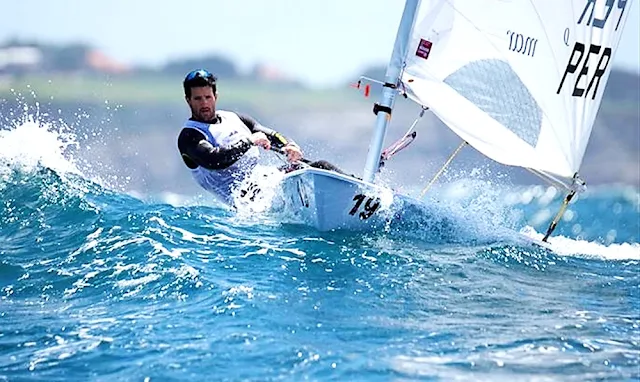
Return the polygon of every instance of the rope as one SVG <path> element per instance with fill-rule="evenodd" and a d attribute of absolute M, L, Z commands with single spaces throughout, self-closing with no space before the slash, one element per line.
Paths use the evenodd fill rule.
<path fill-rule="evenodd" d="M 422 198 L 427 191 L 430 187 L 431 187 L 438 177 L 442 174 L 445 169 L 451 162 L 458 153 L 463 147 L 467 145 L 467 141 L 463 141 L 453 153 L 438 172 L 432 179 L 429 183 L 423 190 L 420 195 Z"/>

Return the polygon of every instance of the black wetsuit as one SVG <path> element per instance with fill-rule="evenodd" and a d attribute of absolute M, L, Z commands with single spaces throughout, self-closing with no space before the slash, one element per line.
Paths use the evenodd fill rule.
<path fill-rule="evenodd" d="M 185 164 L 189 169 L 194 169 L 200 166 L 207 169 L 214 170 L 218 170 L 226 168 L 230 166 L 234 163 L 252 147 L 253 143 L 247 138 L 242 139 L 235 143 L 229 147 L 215 147 L 208 141 L 203 133 L 193 128 L 183 128 L 178 137 L 178 148 Z M 247 126 L 252 133 L 261 132 L 266 135 L 272 147 L 281 148 L 291 143 L 296 144 L 291 140 L 289 140 L 279 133 L 263 126 L 250 116 L 236 112 L 241 121 Z M 312 167 L 320 168 L 343 173 L 340 169 L 328 162 L 322 160 L 308 163 Z M 205 122 L 213 124 L 220 122 L 220 118 L 217 114 L 213 121 Z"/>
<path fill-rule="evenodd" d="M 178 137 L 178 148 L 187 167 L 193 169 L 199 166 L 203 167 L 207 169 L 216 170 L 227 168 L 235 162 L 251 148 L 254 144 L 247 138 L 242 139 L 228 147 L 216 147 L 206 140 L 205 135 L 196 129 L 190 128 L 183 128 Z M 267 137 L 273 147 L 281 148 L 289 143 L 293 143 L 280 134 L 259 124 L 256 120 L 244 114 L 236 113 L 241 120 L 249 129 L 252 133 L 263 132 Z M 216 124 L 220 122 L 220 118 L 217 114 L 213 121 L 207 121 L 206 123 Z"/>

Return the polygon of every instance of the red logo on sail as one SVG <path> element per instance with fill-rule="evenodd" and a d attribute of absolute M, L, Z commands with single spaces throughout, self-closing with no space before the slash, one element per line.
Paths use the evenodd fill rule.
<path fill-rule="evenodd" d="M 430 53 L 432 46 L 432 42 L 431 42 L 427 40 L 421 39 L 416 52 L 416 56 L 420 57 L 424 59 L 427 59 Z"/>

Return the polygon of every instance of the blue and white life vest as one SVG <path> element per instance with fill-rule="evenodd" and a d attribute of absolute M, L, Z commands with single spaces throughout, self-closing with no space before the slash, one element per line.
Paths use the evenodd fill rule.
<path fill-rule="evenodd" d="M 227 168 L 219 170 L 210 170 L 200 166 L 191 170 L 192 176 L 203 188 L 211 192 L 229 205 L 233 205 L 233 194 L 238 185 L 248 176 L 257 164 L 259 157 L 259 149 L 254 145 L 239 159 L 233 164 Z M 250 130 L 234 112 L 217 110 L 217 115 L 221 118 L 218 123 L 212 124 L 189 120 L 185 123 L 185 127 L 196 129 L 204 134 L 209 142 L 215 147 L 226 147 L 244 138 L 249 138 L 252 134 Z"/>

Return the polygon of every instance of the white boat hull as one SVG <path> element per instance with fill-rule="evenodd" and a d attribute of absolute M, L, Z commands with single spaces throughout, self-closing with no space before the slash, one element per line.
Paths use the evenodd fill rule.
<path fill-rule="evenodd" d="M 395 231 L 408 232 L 413 238 L 417 235 L 425 241 L 444 242 L 458 242 L 460 233 L 464 235 L 466 222 L 458 220 L 437 205 L 428 204 L 380 185 L 369 183 L 349 176 L 317 168 L 308 167 L 285 174 L 274 170 L 258 174 L 252 190 L 261 190 L 257 193 L 247 192 L 247 199 L 240 210 L 249 214 L 262 213 L 268 211 L 276 215 L 279 223 L 301 225 L 314 228 L 320 231 L 344 230 L 353 231 Z M 534 244 L 545 249 L 551 249 L 549 244 L 528 235 L 515 233 L 518 244 Z"/>
<path fill-rule="evenodd" d="M 280 183 L 280 189 L 272 205 L 274 210 L 283 212 L 289 222 L 311 226 L 322 231 L 327 231 L 339 229 L 358 230 L 369 230 L 375 228 L 383 227 L 394 219 L 398 218 L 399 207 L 407 202 L 419 204 L 417 200 L 398 194 L 388 188 L 362 181 L 352 177 L 326 170 L 308 167 L 286 174 Z"/>

